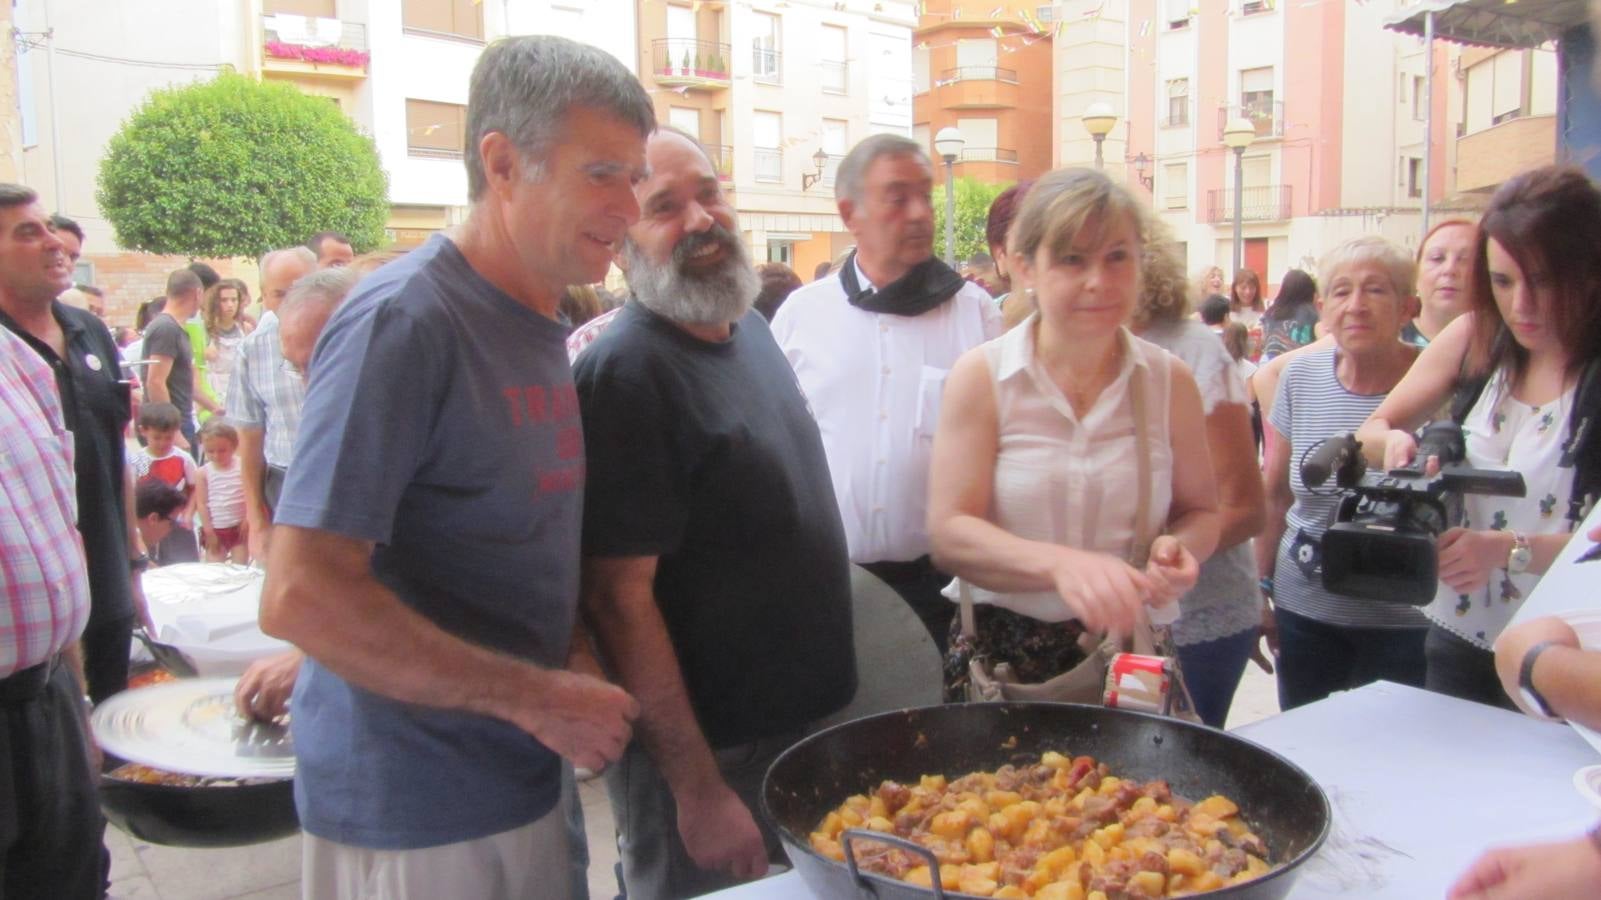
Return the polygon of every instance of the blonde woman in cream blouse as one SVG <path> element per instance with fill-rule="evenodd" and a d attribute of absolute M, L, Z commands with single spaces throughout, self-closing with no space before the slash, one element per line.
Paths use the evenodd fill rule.
<path fill-rule="evenodd" d="M 1153 344 L 1135 338 L 1126 326 L 1139 297 L 1141 250 L 1149 215 L 1128 191 L 1096 170 L 1072 169 L 1052 172 L 1034 184 L 1011 231 L 1008 249 L 1016 288 L 1032 292 L 1038 310 L 1014 330 L 963 355 L 950 373 L 933 447 L 928 523 L 937 565 L 971 588 L 977 621 L 978 644 L 954 639 L 947 660 L 947 699 L 960 697 L 970 654 L 980 651 L 993 662 L 1010 662 L 1021 681 L 1040 681 L 1067 670 L 1082 659 L 1076 640 L 1083 631 L 1128 630 L 1152 607 L 1167 607 L 1195 584 L 1199 564 L 1211 554 L 1218 539 L 1219 519 L 1200 393 L 1185 364 Z M 1135 408 L 1143 406 L 1150 464 L 1148 521 L 1136 529 L 1137 466 Z M 1136 533 L 1152 536 L 1148 563 L 1137 560 Z"/>

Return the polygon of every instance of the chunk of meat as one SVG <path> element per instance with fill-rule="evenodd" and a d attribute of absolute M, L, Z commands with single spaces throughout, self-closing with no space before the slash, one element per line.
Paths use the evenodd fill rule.
<path fill-rule="evenodd" d="M 881 784 L 876 793 L 881 798 L 892 814 L 904 807 L 910 798 L 910 791 L 906 786 L 894 781 L 886 780 Z"/>

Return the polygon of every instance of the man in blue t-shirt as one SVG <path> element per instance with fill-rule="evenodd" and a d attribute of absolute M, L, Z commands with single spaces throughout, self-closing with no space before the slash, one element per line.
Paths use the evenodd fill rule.
<path fill-rule="evenodd" d="M 626 893 L 641 900 L 695 896 L 765 873 L 768 861 L 782 859 L 776 836 L 755 819 L 766 766 L 813 722 L 849 703 L 856 685 L 847 548 L 818 427 L 765 318 L 751 308 L 760 285 L 740 242 L 734 212 L 704 151 L 684 135 L 664 128 L 646 146 L 650 177 L 639 186 L 641 221 L 629 230 L 622 257 L 634 293 L 604 334 L 577 357 L 574 373 L 582 410 L 589 473 L 583 530 L 584 602 L 598 639 L 619 680 L 640 702 L 639 738 L 605 777 L 617 819 Z"/>
<path fill-rule="evenodd" d="M 359 884 L 365 897 L 557 898 L 569 892 L 566 829 L 557 807 L 561 759 L 598 770 L 621 755 L 638 705 L 625 691 L 606 682 L 577 629 L 578 553 L 585 466 L 582 430 L 556 309 L 564 286 L 601 280 L 615 244 L 639 215 L 631 185 L 644 174 L 644 138 L 655 127 L 651 103 L 635 77 L 606 52 L 544 35 L 499 41 L 483 52 L 472 76 L 467 122 L 469 216 L 465 223 L 366 278 L 329 322 L 317 346 L 294 457 L 277 514 L 260 614 L 263 629 L 298 645 L 308 655 L 292 699 L 297 757 L 296 802 L 305 833 L 305 896 L 337 897 Z"/>

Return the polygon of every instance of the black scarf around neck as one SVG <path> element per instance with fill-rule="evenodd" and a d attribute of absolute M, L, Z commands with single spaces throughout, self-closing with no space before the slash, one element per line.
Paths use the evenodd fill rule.
<path fill-rule="evenodd" d="M 857 277 L 856 252 L 852 251 L 840 270 L 840 279 L 848 300 L 852 305 L 869 312 L 914 317 L 927 312 L 949 301 L 961 288 L 965 282 L 961 276 L 935 256 L 915 266 L 899 279 L 881 288 L 863 287 Z"/>

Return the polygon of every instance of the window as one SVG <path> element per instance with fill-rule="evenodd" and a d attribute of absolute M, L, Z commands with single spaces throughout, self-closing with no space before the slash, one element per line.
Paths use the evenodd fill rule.
<path fill-rule="evenodd" d="M 1169 29 L 1180 29 L 1188 27 L 1191 14 L 1191 4 L 1194 0 L 1162 0 L 1163 13 Z"/>
<path fill-rule="evenodd" d="M 262 9 L 264 15 L 271 16 L 279 13 L 324 18 L 337 18 L 335 0 L 263 0 Z"/>
<path fill-rule="evenodd" d="M 938 158 L 933 147 L 931 127 L 929 123 L 920 123 L 913 126 L 913 140 L 919 144 L 929 156 L 932 161 Z"/>
<path fill-rule="evenodd" d="M 1050 23 L 1055 21 L 1055 13 L 1054 6 L 1050 5 L 1043 5 L 1037 7 L 1035 11 L 1035 17 L 1038 22 L 1043 23 Z"/>
<path fill-rule="evenodd" d="M 1164 208 L 1169 209 L 1183 209 L 1187 207 L 1188 193 L 1188 186 L 1187 163 L 1180 163 L 1165 164 L 1163 177 L 1164 185 Z"/>
<path fill-rule="evenodd" d="M 1496 56 L 1493 63 L 1492 102 L 1491 110 L 1492 122 L 1496 124 L 1521 115 L 1523 111 L 1523 99 L 1524 53 L 1517 51 L 1503 51 Z"/>
<path fill-rule="evenodd" d="M 1241 11 L 1243 15 L 1252 15 L 1270 11 L 1274 8 L 1272 0 L 1243 0 L 1241 7 Z"/>
<path fill-rule="evenodd" d="M 1188 93 L 1189 86 L 1187 77 L 1167 82 L 1167 90 L 1168 102 L 1165 124 L 1170 127 L 1188 125 L 1189 99 Z"/>
<path fill-rule="evenodd" d="M 957 118 L 956 126 L 963 136 L 965 144 L 959 159 L 965 161 L 995 161 L 998 157 L 998 121 L 994 118 Z"/>
<path fill-rule="evenodd" d="M 913 58 L 914 92 L 921 93 L 929 91 L 932 87 L 930 50 L 927 46 L 913 48 Z"/>
<path fill-rule="evenodd" d="M 481 3 L 477 0 L 403 0 L 402 17 L 404 30 L 451 36 L 482 42 L 484 35 Z"/>
<path fill-rule="evenodd" d="M 1248 191 L 1246 201 L 1251 202 L 1251 191 L 1268 188 L 1271 180 L 1271 160 L 1267 155 L 1244 156 L 1241 161 L 1241 171 L 1243 187 Z"/>
<path fill-rule="evenodd" d="M 956 57 L 957 67 L 955 80 L 976 79 L 993 80 L 997 78 L 998 50 L 997 40 L 991 38 L 984 39 L 959 39 L 956 43 Z"/>
<path fill-rule="evenodd" d="M 1407 185 L 1407 193 L 1409 198 L 1421 198 L 1423 193 L 1422 166 L 1422 158 L 1411 157 L 1406 159 Z"/>
<path fill-rule="evenodd" d="M 1428 98 L 1425 93 L 1425 80 L 1423 76 L 1413 76 L 1413 93 L 1412 114 L 1414 119 L 1421 121 L 1425 119 L 1427 114 Z"/>
<path fill-rule="evenodd" d="M 406 108 L 408 154 L 414 156 L 453 159 L 462 159 L 465 145 L 466 107 L 462 105 L 419 100 L 406 99 Z"/>
<path fill-rule="evenodd" d="M 771 263 L 780 263 L 789 267 L 793 264 L 794 250 L 794 241 L 789 240 L 769 239 L 767 243 L 767 261 Z"/>
<path fill-rule="evenodd" d="M 754 156 L 754 176 L 757 181 L 782 182 L 782 118 L 779 112 L 757 110 L 753 114 L 752 141 Z"/>
<path fill-rule="evenodd" d="M 700 110 L 696 108 L 674 106 L 669 109 L 668 123 L 672 126 L 693 135 L 698 139 L 701 137 L 700 124 Z"/>
<path fill-rule="evenodd" d="M 756 81 L 771 84 L 781 84 L 779 63 L 780 35 L 780 21 L 778 16 L 759 12 L 753 14 L 753 76 Z"/>
<path fill-rule="evenodd" d="M 1268 135 L 1274 133 L 1274 71 L 1273 66 L 1242 70 L 1240 74 L 1240 114 L 1255 123 L 1257 135 Z"/>
<path fill-rule="evenodd" d="M 837 168 L 849 150 L 848 129 L 848 120 L 825 118 L 823 121 L 821 150 L 829 156 L 822 174 L 822 185 L 833 185 Z"/>
<path fill-rule="evenodd" d="M 822 38 L 820 50 L 820 87 L 825 92 L 842 94 L 847 92 L 847 33 L 845 28 L 836 26 L 824 25 L 822 29 Z"/>

